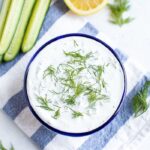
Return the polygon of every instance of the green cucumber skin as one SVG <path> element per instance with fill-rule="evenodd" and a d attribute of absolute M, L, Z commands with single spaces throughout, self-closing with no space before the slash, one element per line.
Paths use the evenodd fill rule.
<path fill-rule="evenodd" d="M 7 16 L 9 9 L 10 8 L 11 0 L 4 0 L 4 2 L 3 2 L 1 11 L 0 16 L 0 40 L 1 38 L 5 24 Z"/>
<path fill-rule="evenodd" d="M 20 18 L 19 23 L 18 23 L 16 31 L 9 47 L 6 53 L 5 54 L 3 59 L 5 60 L 3 61 L 10 61 L 14 59 L 19 52 L 19 50 L 20 50 L 23 38 L 23 37 L 25 33 L 26 28 L 32 12 L 32 10 L 36 0 L 26 0 L 23 7 Z"/>
<path fill-rule="evenodd" d="M 2 63 L 3 57 L 4 56 L 0 55 L 0 65 Z"/>
<path fill-rule="evenodd" d="M 9 11 L 5 25 L 1 39 L 0 44 L 0 55 L 3 55 L 6 51 L 7 50 L 14 35 L 17 25 L 18 24 L 22 9 L 24 2 L 24 0 L 12 0 L 12 1 Z"/>
<path fill-rule="evenodd" d="M 40 31 L 42 25 L 45 18 L 45 16 L 49 7 L 51 0 L 37 0 L 37 1 L 33 10 L 32 16 L 31 16 L 28 27 L 27 28 L 26 34 L 25 34 L 22 46 L 22 52 L 28 52 L 34 45 L 36 41 Z"/>

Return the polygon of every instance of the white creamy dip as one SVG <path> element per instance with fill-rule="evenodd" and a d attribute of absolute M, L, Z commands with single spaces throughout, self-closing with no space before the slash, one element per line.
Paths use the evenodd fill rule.
<path fill-rule="evenodd" d="M 48 124 L 53 127 L 62 131 L 76 133 L 78 133 L 90 131 L 102 125 L 113 115 L 117 108 L 119 104 L 123 94 L 124 88 L 124 77 L 122 69 L 118 61 L 112 53 L 104 46 L 98 42 L 89 38 L 73 36 L 58 40 L 45 47 L 36 57 L 30 65 L 27 80 L 27 92 L 29 99 L 30 103 L 34 110 L 41 119 Z M 53 78 L 49 75 L 44 76 L 45 70 L 50 66 L 57 68 L 61 64 L 69 62 L 69 57 L 65 56 L 64 52 L 78 51 L 79 50 L 82 54 L 86 54 L 92 52 L 96 58 L 92 58 L 88 61 L 88 65 L 100 65 L 105 67 L 102 77 L 103 81 L 105 82 L 105 86 L 102 90 L 102 95 L 106 95 L 109 97 L 106 99 L 97 100 L 94 105 L 90 105 L 87 99 L 88 96 L 83 93 L 78 97 L 76 99 L 76 104 L 71 105 L 64 103 L 66 102 L 60 98 L 74 94 L 71 92 L 60 94 L 55 94 L 50 91 L 58 91 L 62 90 L 60 85 L 56 86 Z M 77 82 L 81 80 L 84 82 L 90 82 L 94 89 L 94 81 L 91 74 L 83 70 L 80 76 L 76 81 Z M 41 97 L 45 98 L 48 102 L 48 106 L 53 109 L 53 111 L 47 110 L 41 107 L 37 97 Z M 74 110 L 81 113 L 83 114 L 76 117 L 73 117 Z M 65 75 L 60 73 L 59 76 L 63 76 Z M 53 117 L 58 114 L 57 118 Z"/>

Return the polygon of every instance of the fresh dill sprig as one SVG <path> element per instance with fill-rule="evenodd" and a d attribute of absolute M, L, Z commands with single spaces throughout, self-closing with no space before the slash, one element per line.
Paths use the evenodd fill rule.
<path fill-rule="evenodd" d="M 76 97 L 73 95 L 74 96 L 69 95 L 65 100 L 65 102 L 69 105 L 75 105 L 76 101 Z"/>
<path fill-rule="evenodd" d="M 73 118 L 77 118 L 82 116 L 84 115 L 80 112 L 73 109 L 69 107 L 68 107 L 72 112 L 72 116 Z"/>
<path fill-rule="evenodd" d="M 110 98 L 107 96 L 107 95 L 99 93 L 100 92 L 96 90 L 94 91 L 93 89 L 92 91 L 88 93 L 88 101 L 90 104 L 94 104 L 98 101 L 101 100 L 105 100 Z"/>
<path fill-rule="evenodd" d="M 73 118 L 77 118 L 83 116 L 83 114 L 81 112 L 77 111 L 73 111 L 72 116 L 73 114 Z"/>
<path fill-rule="evenodd" d="M 7 150 L 1 142 L 0 140 L 0 150 Z"/>
<path fill-rule="evenodd" d="M 97 99 L 97 97 L 96 92 L 93 91 L 89 93 L 88 96 L 88 102 L 91 103 L 95 102 Z"/>
<path fill-rule="evenodd" d="M 128 17 L 125 18 L 124 16 L 123 16 L 125 12 L 126 12 L 130 9 L 129 0 L 114 0 L 114 3 L 112 4 L 108 4 L 108 6 L 110 10 L 111 15 L 111 19 L 110 22 L 117 25 L 121 26 L 125 24 L 129 23 L 134 20 L 132 19 L 134 18 Z"/>
<path fill-rule="evenodd" d="M 76 40 L 73 40 L 74 44 L 74 47 L 78 47 L 79 46 Z"/>
<path fill-rule="evenodd" d="M 80 96 L 80 95 L 86 91 L 86 90 L 85 86 L 81 83 L 79 83 L 75 86 L 74 91 L 74 95 L 71 96 L 70 94 L 65 100 L 65 102 L 69 105 L 75 105 L 76 101 L 76 98 Z"/>
<path fill-rule="evenodd" d="M 49 106 L 49 102 L 47 98 L 48 97 L 45 97 L 37 96 L 37 99 L 40 104 L 40 106 L 37 106 L 44 109 L 48 111 L 54 111 L 54 109 L 53 109 Z"/>
<path fill-rule="evenodd" d="M 101 82 L 103 88 L 106 88 L 107 83 L 106 83 L 104 79 L 102 79 Z"/>
<path fill-rule="evenodd" d="M 102 76 L 102 75 L 104 72 L 104 66 L 98 65 L 97 68 L 97 76 L 98 80 L 100 80 Z"/>
<path fill-rule="evenodd" d="M 86 88 L 85 90 L 85 85 L 82 83 L 78 83 L 76 86 L 74 93 L 75 93 L 75 97 L 76 97 L 80 96 L 84 91 L 85 93 Z"/>
<path fill-rule="evenodd" d="M 92 73 L 91 70 L 89 72 L 94 74 L 94 75 L 97 79 L 99 82 L 101 79 L 102 75 L 104 72 L 105 66 L 103 65 L 90 65 L 88 68 L 88 69 L 92 69 Z"/>
<path fill-rule="evenodd" d="M 149 87 L 150 87 L 150 81 L 146 81 L 142 89 L 140 89 L 142 90 L 138 92 L 133 98 L 133 106 L 132 104 L 133 108 L 133 111 L 135 115 L 135 117 L 137 117 L 141 115 L 142 114 L 147 111 L 148 107 L 149 107 L 146 99 L 147 99 Z"/>
<path fill-rule="evenodd" d="M 60 116 L 60 108 L 58 108 L 55 112 L 54 116 L 53 117 L 54 119 L 58 119 Z"/>
<path fill-rule="evenodd" d="M 56 71 L 54 67 L 52 65 L 48 66 L 48 68 L 44 71 L 43 78 L 44 78 L 49 75 L 50 77 L 54 76 Z"/>
<path fill-rule="evenodd" d="M 0 150 L 7 150 L 4 146 L 0 140 Z M 12 144 L 10 150 L 14 150 L 14 148 Z"/>
<path fill-rule="evenodd" d="M 74 51 L 68 52 L 64 51 L 64 54 L 67 56 L 69 56 L 73 58 L 80 59 L 80 60 L 84 58 L 84 57 L 85 56 L 81 55 L 80 50 L 76 50 L 78 51 Z"/>
<path fill-rule="evenodd" d="M 66 76 L 62 76 L 58 78 L 58 81 L 64 86 L 70 89 L 70 88 L 74 88 L 75 86 L 75 79 L 74 79 L 76 76 L 77 75 L 75 70 L 71 65 L 65 64 L 60 64 L 58 68 L 59 72 L 61 72 Z"/>
<path fill-rule="evenodd" d="M 68 63 L 75 64 L 73 63 L 85 64 L 88 59 L 92 57 L 93 57 L 93 53 L 91 52 L 90 52 L 84 55 L 80 53 L 82 52 L 79 50 L 75 51 L 67 52 L 64 51 L 64 53 L 67 57 L 68 56 L 72 58 Z"/>
<path fill-rule="evenodd" d="M 70 89 L 74 88 L 75 86 L 75 82 L 73 76 L 69 76 L 66 78 L 59 78 L 61 84 L 66 87 Z"/>

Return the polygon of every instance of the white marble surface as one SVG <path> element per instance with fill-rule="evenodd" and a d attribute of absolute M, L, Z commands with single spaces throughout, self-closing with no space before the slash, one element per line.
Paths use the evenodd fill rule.
<path fill-rule="evenodd" d="M 131 1 L 132 5 L 132 7 L 130 11 L 129 10 L 129 15 L 134 17 L 135 19 L 133 22 L 121 28 L 113 25 L 108 22 L 108 17 L 109 13 L 107 9 L 108 8 L 103 9 L 102 11 L 95 15 L 86 18 L 91 20 L 91 21 L 100 31 L 104 33 L 117 44 L 119 48 L 125 51 L 125 53 L 141 65 L 146 70 L 150 72 L 150 63 L 149 59 L 150 55 L 150 7 L 150 1 L 146 0 L 137 0 L 135 1 Z M 26 137 L 9 118 L 1 111 L 0 112 L 0 141 L 1 139 L 5 145 L 9 146 L 11 142 L 14 146 L 16 150 L 38 150 L 38 148 L 32 143 L 30 139 Z M 137 150 L 149 150 L 150 144 L 149 140 L 150 136 L 150 132 L 149 135 L 140 146 L 141 147 L 134 149 Z M 0 0 L 1 3 L 2 0 Z"/>

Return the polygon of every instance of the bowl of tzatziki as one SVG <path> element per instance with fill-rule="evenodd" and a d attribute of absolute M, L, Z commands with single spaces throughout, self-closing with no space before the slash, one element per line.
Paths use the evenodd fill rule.
<path fill-rule="evenodd" d="M 124 98 L 126 91 L 126 77 L 124 67 L 113 49 L 107 44 L 101 40 L 92 36 L 83 34 L 74 33 L 60 36 L 48 41 L 37 51 L 31 59 L 26 69 L 24 87 L 29 107 L 35 117 L 44 125 L 49 129 L 64 135 L 75 136 L 82 136 L 91 134 L 103 128 L 112 121 L 118 112 Z"/>

